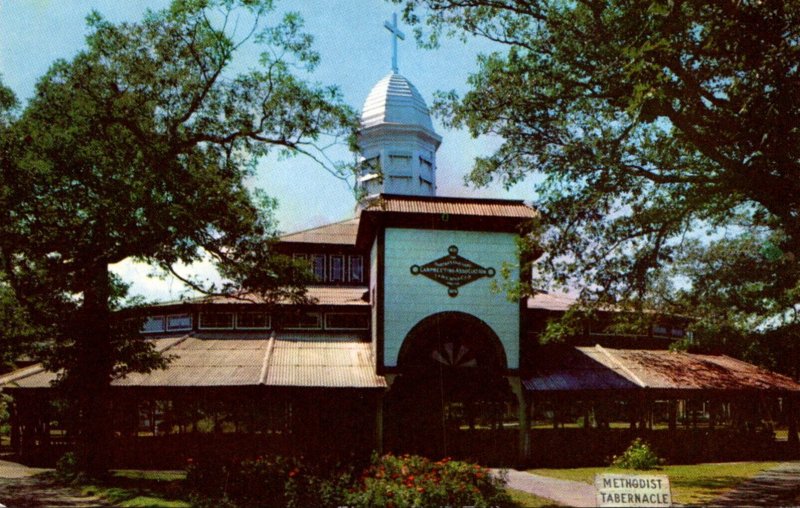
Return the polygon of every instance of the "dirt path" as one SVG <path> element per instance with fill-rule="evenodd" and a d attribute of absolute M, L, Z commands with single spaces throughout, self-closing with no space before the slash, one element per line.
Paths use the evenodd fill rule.
<path fill-rule="evenodd" d="M 53 470 L 31 468 L 12 462 L 0 461 L 0 504 L 9 508 L 46 507 L 73 508 L 106 507 L 111 506 L 92 496 L 82 496 L 78 490 L 60 485 L 47 473 Z"/>

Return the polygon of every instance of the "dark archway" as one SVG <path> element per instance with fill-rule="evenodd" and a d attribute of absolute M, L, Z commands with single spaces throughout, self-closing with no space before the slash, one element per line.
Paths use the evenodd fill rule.
<path fill-rule="evenodd" d="M 395 380 L 387 397 L 388 420 L 394 423 L 389 438 L 395 451 L 423 454 L 433 458 L 450 455 L 481 459 L 484 453 L 477 449 L 468 450 L 463 447 L 471 441 L 463 434 L 468 430 L 502 430 L 503 415 L 514 400 L 506 379 L 507 361 L 504 348 L 495 332 L 486 323 L 472 315 L 460 312 L 444 312 L 427 317 L 414 326 L 403 341 L 398 357 L 398 369 L 400 374 Z"/>

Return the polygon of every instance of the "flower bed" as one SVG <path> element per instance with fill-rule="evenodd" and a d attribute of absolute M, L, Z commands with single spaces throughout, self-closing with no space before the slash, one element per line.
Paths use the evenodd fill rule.
<path fill-rule="evenodd" d="M 316 464 L 312 466 L 297 458 L 269 457 L 227 462 L 210 460 L 190 463 L 187 470 L 187 484 L 193 493 L 194 506 L 267 507 L 295 507 L 316 506 L 321 508 L 342 506 L 359 507 L 413 507 L 446 506 L 504 507 L 514 506 L 504 488 L 506 480 L 490 474 L 489 470 L 478 465 L 446 458 L 438 461 L 411 455 L 395 456 L 390 454 L 382 456 L 374 455 L 370 465 L 359 475 L 353 475 L 353 467 L 336 464 Z"/>

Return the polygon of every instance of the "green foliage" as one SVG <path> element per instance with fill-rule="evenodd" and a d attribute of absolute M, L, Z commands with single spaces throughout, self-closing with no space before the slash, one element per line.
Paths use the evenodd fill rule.
<path fill-rule="evenodd" d="M 504 141 L 494 154 L 477 160 L 470 177 L 477 186 L 498 179 L 508 186 L 533 174 L 535 205 L 541 212 L 541 222 L 535 230 L 539 251 L 544 253 L 535 268 L 532 289 L 584 288 L 583 300 L 597 308 L 617 304 L 636 312 L 655 309 L 674 314 L 691 313 L 744 336 L 730 351 L 738 353 L 761 340 L 752 332 L 798 325 L 794 306 L 800 286 L 800 104 L 799 69 L 787 62 L 797 61 L 800 2 L 673 1 L 605 2 L 457 0 L 394 0 L 405 5 L 405 18 L 416 25 L 419 38 L 434 46 L 442 36 L 484 37 L 497 42 L 497 51 L 479 56 L 467 93 L 439 92 L 434 108 L 447 125 L 468 128 L 473 135 L 494 134 Z"/>
<path fill-rule="evenodd" d="M 175 275 L 175 265 L 210 259 L 226 281 L 219 287 L 194 280 L 184 280 L 194 290 L 226 294 L 242 289 L 262 294 L 267 301 L 283 298 L 304 302 L 304 273 L 293 261 L 272 251 L 276 232 L 271 210 L 274 202 L 252 195 L 245 185 L 258 159 L 274 151 L 288 155 L 307 155 L 328 168 L 322 147 L 337 141 L 352 143 L 357 122 L 336 88 L 313 84 L 292 73 L 312 71 L 319 60 L 298 16 L 291 14 L 274 20 L 271 0 L 175 0 L 165 10 L 149 11 L 140 22 L 111 23 L 96 12 L 89 15 L 86 48 L 70 60 L 57 60 L 37 84 L 34 96 L 16 116 L 14 97 L 0 85 L 0 271 L 0 292 L 11 287 L 15 300 L 48 340 L 39 352 L 49 369 L 62 372 L 59 385 L 78 403 L 79 457 L 82 467 L 102 470 L 108 432 L 103 422 L 108 411 L 107 386 L 112 378 L 164 366 L 164 360 L 138 335 L 139 323 L 112 319 L 111 312 L 124 306 L 126 287 L 110 273 L 110 266 L 124 260 L 144 261 Z M 261 50 L 259 65 L 241 65 L 236 54 L 249 45 Z"/>
<path fill-rule="evenodd" d="M 474 464 L 451 460 L 447 458 L 435 462 L 423 457 L 406 455 L 400 456 L 386 455 L 381 457 L 374 456 L 372 465 L 364 471 L 354 488 L 350 490 L 346 498 L 346 505 L 357 507 L 387 507 L 467 506 L 484 507 L 494 506 L 501 507 L 514 505 L 504 488 L 506 480 L 492 476 L 489 470 Z"/>
<path fill-rule="evenodd" d="M 58 459 L 56 463 L 56 472 L 61 480 L 69 482 L 74 481 L 79 472 L 76 456 L 73 452 L 67 452 Z"/>
<path fill-rule="evenodd" d="M 343 505 L 345 490 L 352 480 L 351 468 L 339 465 L 311 464 L 298 459 L 278 456 L 227 462 L 215 460 L 207 460 L 190 463 L 187 469 L 186 487 L 191 491 L 194 506 L 271 507 L 301 508 L 307 506 L 334 507 Z"/>
<path fill-rule="evenodd" d="M 310 463 L 295 458 L 263 457 L 253 460 L 227 462 L 216 460 L 193 462 L 188 466 L 186 482 L 196 506 L 267 507 L 333 507 L 340 506 L 365 507 L 409 507 L 448 506 L 505 507 L 514 505 L 504 489 L 505 480 L 491 475 L 489 470 L 474 464 L 446 459 L 435 462 L 419 456 L 374 455 L 371 463 L 357 478 L 353 473 L 352 466 L 344 467 L 338 464 Z"/>
<path fill-rule="evenodd" d="M 616 456 L 612 459 L 611 466 L 624 469 L 645 470 L 650 470 L 655 468 L 664 463 L 653 451 L 648 443 L 637 437 L 626 450 L 621 456 Z"/>

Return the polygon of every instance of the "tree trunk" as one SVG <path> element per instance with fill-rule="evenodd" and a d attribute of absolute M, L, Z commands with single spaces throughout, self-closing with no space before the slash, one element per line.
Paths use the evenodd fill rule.
<path fill-rule="evenodd" d="M 84 290 L 84 300 L 80 311 L 76 357 L 76 364 L 68 375 L 71 379 L 78 411 L 78 433 L 76 445 L 77 462 L 80 470 L 93 477 L 101 477 L 106 474 L 110 465 L 110 455 L 112 431 L 110 385 L 113 363 L 112 359 L 109 299 L 110 295 L 110 279 L 106 263 L 96 263 L 86 275 L 86 286 Z"/>

